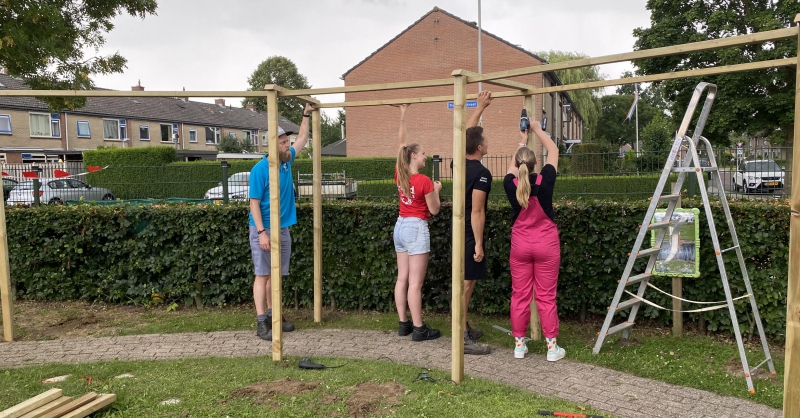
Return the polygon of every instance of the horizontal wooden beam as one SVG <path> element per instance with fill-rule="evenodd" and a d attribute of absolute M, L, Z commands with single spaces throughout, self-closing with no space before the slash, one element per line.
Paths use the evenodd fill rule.
<path fill-rule="evenodd" d="M 533 94 L 541 94 L 555 92 L 561 92 L 585 89 L 592 89 L 620 85 L 684 78 L 722 74 L 780 67 L 797 65 L 797 58 L 782 59 L 699 69 L 642 76 L 564 85 L 530 89 L 525 91 L 509 91 L 493 93 L 492 98 L 518 97 Z M 332 103 L 322 103 L 317 107 L 324 108 L 355 107 L 421 103 L 445 102 L 453 100 L 453 96 L 432 96 L 434 97 L 410 98 Z M 466 99 L 477 99 L 477 94 L 469 94 Z"/>
<path fill-rule="evenodd" d="M 336 94 L 358 92 L 392 90 L 429 87 L 446 86 L 451 86 L 453 82 L 452 78 L 440 79 L 388 83 L 364 85 L 348 86 L 325 88 L 290 90 L 279 91 L 279 97 L 289 97 L 303 95 L 313 95 Z"/>
<path fill-rule="evenodd" d="M 576 60 L 496 72 L 467 77 L 468 83 L 486 82 L 492 80 L 553 71 L 636 60 L 652 58 L 718 49 L 729 47 L 793 38 L 798 37 L 798 27 L 787 28 L 698 42 L 611 55 Z M 452 75 L 458 74 L 458 69 Z"/>
<path fill-rule="evenodd" d="M 201 97 L 214 98 L 237 97 L 266 97 L 266 91 L 126 91 L 104 90 L 12 90 L 4 89 L 0 91 L 0 96 L 29 97 L 131 97 L 135 98 L 142 97 L 175 97 L 180 98 L 187 97 L 194 98 Z"/>
<path fill-rule="evenodd" d="M 515 81 L 504 79 L 498 79 L 494 80 L 490 80 L 485 83 L 489 84 L 525 91 L 531 90 L 536 88 L 535 86 Z M 480 74 L 469 71 L 461 69 L 463 70 L 457 70 L 460 75 L 464 75 L 468 77 L 474 77 Z"/>

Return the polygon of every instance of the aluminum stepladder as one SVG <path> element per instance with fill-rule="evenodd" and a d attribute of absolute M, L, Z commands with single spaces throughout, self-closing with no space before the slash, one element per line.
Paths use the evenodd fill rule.
<path fill-rule="evenodd" d="M 598 354 L 607 336 L 622 332 L 622 339 L 627 339 L 634 324 L 645 291 L 648 286 L 663 241 L 670 226 L 670 220 L 680 197 L 680 190 L 687 175 L 691 173 L 696 175 L 715 252 L 720 275 L 733 328 L 748 389 L 751 393 L 755 392 L 751 374 L 766 363 L 771 373 L 776 374 L 749 278 L 719 171 L 710 142 L 701 135 L 716 94 L 716 85 L 702 82 L 696 87 L 672 147 L 668 158 L 631 252 L 593 350 L 594 354 Z M 724 253 L 732 250 L 736 252 L 740 269 L 752 310 L 753 318 L 758 330 L 765 357 L 763 361 L 753 368 L 749 367 L 723 258 Z M 709 201 L 708 192 L 705 185 L 704 172 L 710 172 L 719 187 L 719 197 L 726 219 L 733 247 L 721 249 Z M 705 101 L 691 138 L 685 135 L 691 122 L 702 93 L 708 88 Z M 704 145 L 711 167 L 699 167 L 698 144 Z M 644 257 L 648 258 L 647 266 L 642 274 L 631 275 L 635 262 Z M 612 327 L 611 323 L 615 314 L 628 308 L 632 309 L 625 321 Z M 671 173 L 679 173 L 671 194 L 661 195 Z M 661 202 L 668 202 L 662 222 L 651 223 L 658 207 Z M 651 230 L 656 232 L 655 245 L 651 248 L 641 249 Z M 628 286 L 638 284 L 636 296 L 621 302 Z M 680 166 L 675 166 L 676 158 L 683 143 L 689 148 Z"/>

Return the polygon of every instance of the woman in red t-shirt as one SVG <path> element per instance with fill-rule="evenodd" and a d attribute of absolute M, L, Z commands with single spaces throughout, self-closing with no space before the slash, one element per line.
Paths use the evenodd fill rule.
<path fill-rule="evenodd" d="M 400 129 L 398 138 L 399 148 L 394 180 L 398 187 L 399 203 L 399 215 L 394 231 L 394 241 L 396 249 L 398 268 L 398 276 L 395 289 L 395 298 L 399 319 L 399 336 L 406 336 L 412 334 L 412 341 L 420 341 L 436 339 L 441 335 L 439 330 L 429 328 L 422 320 L 422 299 L 421 290 L 426 274 L 430 248 L 430 236 L 427 222 L 431 214 L 437 214 L 441 206 L 439 195 L 442 185 L 438 181 L 432 182 L 430 178 L 417 172 L 425 166 L 426 154 L 418 143 L 405 144 L 405 116 L 408 105 L 401 105 Z M 406 305 L 411 312 L 411 321 L 407 316 Z"/>

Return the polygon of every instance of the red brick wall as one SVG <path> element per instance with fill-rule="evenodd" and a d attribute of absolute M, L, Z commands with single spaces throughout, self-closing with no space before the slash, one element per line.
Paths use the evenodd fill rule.
<path fill-rule="evenodd" d="M 355 85 L 446 78 L 450 78 L 453 70 L 462 69 L 477 72 L 477 27 L 467 25 L 441 12 L 435 11 L 345 76 L 345 85 Z M 399 109 L 388 106 L 347 108 L 347 153 L 349 157 L 397 156 L 397 134 L 399 126 Z M 446 103 L 412 104 L 407 114 L 408 142 L 420 142 L 428 155 L 452 156 L 453 132 L 453 116 Z M 512 155 L 517 148 L 519 119 L 523 103 L 523 97 L 494 99 L 492 104 L 484 113 L 483 123 L 489 142 L 489 155 Z M 482 38 L 483 73 L 541 65 L 534 57 L 484 34 Z M 346 101 L 453 95 L 453 86 L 429 88 L 355 93 L 346 93 Z M 539 87 L 542 87 L 542 74 L 535 74 L 512 79 Z M 537 119 L 541 118 L 542 96 L 536 96 Z M 484 84 L 484 90 L 500 91 L 508 90 L 500 87 Z M 478 93 L 478 84 L 468 85 L 468 93 Z M 474 110 L 467 109 L 467 118 Z"/>

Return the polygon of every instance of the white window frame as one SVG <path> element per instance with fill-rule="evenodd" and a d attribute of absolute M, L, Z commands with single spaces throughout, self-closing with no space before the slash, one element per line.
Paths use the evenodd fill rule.
<path fill-rule="evenodd" d="M 60 114 L 54 113 L 50 115 L 51 137 L 56 138 L 61 138 L 61 123 Z"/>
<path fill-rule="evenodd" d="M 253 141 L 253 145 L 259 145 L 259 134 L 256 132 L 258 131 L 253 131 L 253 137 L 252 135 Z"/>
<path fill-rule="evenodd" d="M 253 139 L 253 131 L 251 130 L 242 130 L 243 136 L 243 140 L 248 140 L 251 144 Z"/>
<path fill-rule="evenodd" d="M 232 139 L 238 140 L 236 133 L 237 132 L 229 131 L 228 133 L 228 137 Z"/>
<path fill-rule="evenodd" d="M 150 132 L 149 125 L 139 125 L 139 137 L 140 141 L 150 141 Z M 141 135 L 141 131 L 143 128 L 146 129 L 147 133 L 147 137 L 142 137 Z"/>
<path fill-rule="evenodd" d="M 166 125 L 169 129 L 169 137 L 165 141 L 162 137 L 160 141 L 162 143 L 173 143 L 172 132 L 173 134 L 173 124 L 169 123 L 163 123 L 159 124 L 159 136 L 161 136 L 161 127 Z"/>
<path fill-rule="evenodd" d="M 91 129 L 90 124 L 88 120 L 77 120 L 76 124 L 77 132 L 77 136 L 80 138 L 91 138 Z M 86 129 L 87 133 L 85 134 L 81 134 L 81 129 L 80 127 L 83 122 L 86 126 Z"/>
<path fill-rule="evenodd" d="M 190 130 L 189 131 L 189 142 L 192 143 L 197 143 L 197 131 L 196 129 L 192 129 Z M 192 140 L 192 138 L 194 135 L 194 140 Z"/>
<path fill-rule="evenodd" d="M 119 133 L 120 139 L 121 141 L 125 141 L 129 139 L 127 135 L 127 124 L 125 119 L 119 119 L 118 122 Z"/>
<path fill-rule="evenodd" d="M 8 121 L 9 130 L 0 130 L 0 134 L 11 134 L 13 133 L 13 129 L 11 121 L 10 116 L 9 114 L 0 114 L 0 119 L 4 119 Z M 1 159 L 5 160 L 5 156 Z"/>
<path fill-rule="evenodd" d="M 120 129 L 119 119 L 104 118 L 103 121 L 104 126 L 103 127 L 103 140 L 106 141 L 118 141 L 122 142 L 122 138 L 107 138 L 105 135 L 105 121 L 111 121 L 115 123 L 116 123 L 116 127 L 115 132 L 119 137 Z"/>
<path fill-rule="evenodd" d="M 213 142 L 209 142 L 207 137 L 206 140 L 206 144 L 211 145 L 218 145 L 221 138 L 221 128 L 217 127 L 209 127 L 211 126 L 205 128 L 212 130 L 214 133 L 214 140 Z"/>
<path fill-rule="evenodd" d="M 30 132 L 30 137 L 37 138 L 54 138 L 52 130 L 53 126 L 51 114 L 50 113 L 36 112 L 29 112 L 29 129 L 32 124 L 30 124 L 32 114 L 33 115 L 45 116 L 48 118 L 49 134 L 45 135 L 34 135 L 33 132 Z M 60 138 L 60 131 L 59 136 Z"/>

